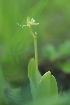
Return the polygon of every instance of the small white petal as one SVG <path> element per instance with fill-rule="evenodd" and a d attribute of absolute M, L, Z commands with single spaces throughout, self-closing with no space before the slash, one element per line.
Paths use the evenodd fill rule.
<path fill-rule="evenodd" d="M 16 24 L 19 25 L 19 23 Z"/>

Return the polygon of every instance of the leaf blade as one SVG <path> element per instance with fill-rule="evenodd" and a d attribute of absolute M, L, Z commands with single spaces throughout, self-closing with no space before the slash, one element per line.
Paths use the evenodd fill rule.
<path fill-rule="evenodd" d="M 38 87 L 36 95 L 35 99 L 36 97 L 36 100 L 40 98 L 44 98 L 51 97 L 53 95 L 58 95 L 58 90 L 56 81 L 54 76 L 51 75 L 51 72 L 48 72 L 43 75 Z"/>
<path fill-rule="evenodd" d="M 35 60 L 32 58 L 29 63 L 28 68 L 28 77 L 30 81 L 31 91 L 34 98 L 37 90 L 37 84 L 38 86 L 37 82 L 38 80 L 38 84 L 41 78 L 41 76 L 39 72 L 40 71 L 36 72 L 35 64 Z"/>

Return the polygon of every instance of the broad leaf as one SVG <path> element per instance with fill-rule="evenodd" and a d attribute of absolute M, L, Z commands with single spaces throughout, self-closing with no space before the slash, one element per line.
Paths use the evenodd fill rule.
<path fill-rule="evenodd" d="M 38 84 L 41 78 L 41 76 L 39 72 L 40 71 L 36 71 L 35 64 L 35 60 L 32 58 L 29 63 L 28 68 L 28 75 L 30 82 L 31 87 L 31 91 L 34 98 L 37 88 Z"/>
<path fill-rule="evenodd" d="M 55 77 L 51 75 L 51 72 L 46 72 L 48 73 L 45 73 L 42 77 L 37 90 L 36 97 L 35 96 L 36 100 L 40 98 L 40 99 L 43 98 L 41 99 L 45 98 L 48 98 L 52 96 L 52 95 L 57 96 L 58 95 L 58 91 L 57 84 Z"/>

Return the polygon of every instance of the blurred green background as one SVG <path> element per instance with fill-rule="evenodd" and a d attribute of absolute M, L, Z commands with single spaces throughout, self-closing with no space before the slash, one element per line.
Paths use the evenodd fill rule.
<path fill-rule="evenodd" d="M 4 81 L 9 83 L 10 85 L 16 87 L 14 86 L 19 87 L 23 85 L 23 88 L 28 86 L 28 90 L 29 88 L 28 82 L 27 71 L 28 67 L 28 63 L 31 57 L 34 57 L 34 50 L 33 43 L 33 39 L 27 27 L 21 28 L 23 27 L 18 26 L 17 23 L 22 24 L 20 25 L 26 24 L 26 20 L 28 16 L 31 18 L 33 18 L 37 21 L 35 22 L 41 23 L 37 26 L 33 26 L 33 30 L 37 32 L 38 34 L 38 44 L 39 62 L 39 67 L 44 74 L 44 72 L 48 71 L 47 66 L 45 71 L 43 72 L 44 67 L 43 66 L 43 61 L 45 62 L 45 66 L 48 63 L 50 68 L 50 63 L 50 62 L 54 62 L 52 68 L 54 68 L 57 70 L 58 67 L 60 67 L 58 71 L 60 71 L 60 77 L 58 77 L 57 80 L 60 78 L 61 78 L 65 79 L 63 76 L 67 76 L 66 79 L 66 82 L 69 78 L 70 81 L 69 73 L 70 75 L 70 39 L 70 1 L 68 0 L 5 0 L 0 0 L 0 67 L 2 71 L 4 77 Z M 54 50 L 53 48 L 54 47 L 48 47 L 48 50 L 44 50 L 46 49 L 48 45 L 55 46 Z M 57 77 L 57 71 L 55 75 L 55 71 L 54 71 L 53 75 Z M 49 56 L 47 53 L 47 51 L 51 52 Z M 69 88 L 67 89 L 70 89 L 70 85 L 68 81 L 68 84 Z M 61 85 L 60 81 L 58 81 L 59 84 L 57 85 Z M 0 77 L 0 81 L 2 81 L 1 75 Z M 48 56 L 45 56 L 45 52 L 46 54 Z M 57 55 L 58 56 L 56 58 L 55 55 Z M 57 65 L 54 67 L 55 63 Z M 50 72 L 52 70 L 49 68 Z M 56 48 L 57 51 L 55 51 Z M 48 57 L 51 56 L 51 58 Z M 68 72 L 65 71 L 68 70 Z M 61 90 L 63 89 L 61 88 L 60 88 Z M 69 52 L 64 52 L 67 51 Z M 48 61 L 46 60 L 49 59 Z M 63 43 L 63 47 L 62 45 Z M 63 69 L 63 73 L 62 71 Z"/>

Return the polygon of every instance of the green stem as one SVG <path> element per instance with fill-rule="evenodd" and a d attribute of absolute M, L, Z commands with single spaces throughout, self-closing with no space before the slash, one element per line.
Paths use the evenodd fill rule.
<path fill-rule="evenodd" d="M 37 46 L 37 37 L 38 36 L 34 37 L 34 42 L 35 54 L 35 59 L 36 71 L 38 71 L 38 59 Z"/>
<path fill-rule="evenodd" d="M 31 27 L 29 28 L 31 35 L 32 33 L 32 35 L 34 39 L 34 44 L 35 56 L 35 61 L 36 73 L 37 74 L 38 74 L 38 59 L 37 46 L 37 34 L 36 33 L 34 34 Z M 38 77 L 36 77 L 37 79 L 37 86 L 38 84 Z M 36 76 L 37 76 L 37 75 L 36 75 Z"/>

